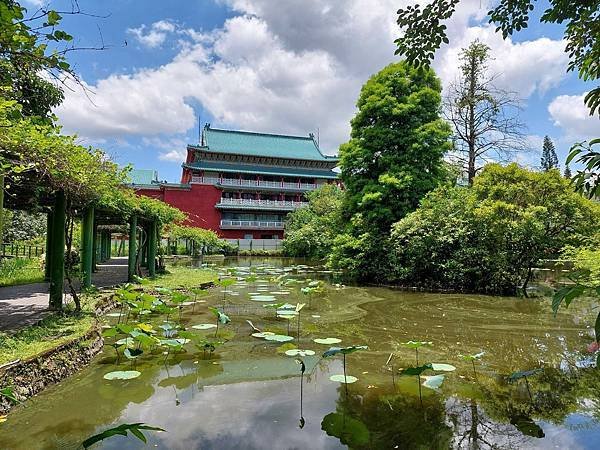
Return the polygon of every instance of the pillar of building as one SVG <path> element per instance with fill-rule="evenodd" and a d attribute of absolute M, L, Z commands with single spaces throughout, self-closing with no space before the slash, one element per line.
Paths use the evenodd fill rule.
<path fill-rule="evenodd" d="M 130 219 L 129 225 L 129 237 L 128 260 L 128 281 L 133 282 L 136 271 L 136 245 L 137 223 L 137 217 L 133 214 Z"/>
<path fill-rule="evenodd" d="M 50 251 L 48 256 L 50 263 L 50 288 L 49 303 L 50 309 L 61 310 L 62 306 L 64 275 L 64 262 L 65 240 L 66 202 L 64 191 L 58 191 L 55 198 L 53 214 L 52 233 Z"/>
<path fill-rule="evenodd" d="M 94 250 L 93 245 L 94 221 L 94 207 L 89 207 L 83 211 L 83 215 L 81 229 L 81 261 L 82 283 L 84 288 L 89 288 L 92 283 L 93 254 Z"/>

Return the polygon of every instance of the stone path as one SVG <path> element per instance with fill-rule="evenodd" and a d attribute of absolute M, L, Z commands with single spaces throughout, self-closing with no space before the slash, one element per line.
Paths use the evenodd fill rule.
<path fill-rule="evenodd" d="M 0 331 L 8 331 L 13 332 L 19 328 L 37 323 L 41 319 L 50 312 L 48 308 L 48 283 L 36 283 L 24 285 L 4 287 L 0 287 Z M 113 286 L 127 281 L 127 257 L 115 257 L 98 266 L 98 271 L 92 275 L 92 283 L 99 288 Z M 66 302 L 71 301 L 71 297 L 67 296 Z"/>

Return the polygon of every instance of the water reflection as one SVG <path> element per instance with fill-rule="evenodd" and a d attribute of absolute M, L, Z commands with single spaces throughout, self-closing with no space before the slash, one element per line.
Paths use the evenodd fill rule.
<path fill-rule="evenodd" d="M 349 447 L 358 449 L 503 448 L 600 448 L 600 378 L 595 368 L 579 369 L 588 332 L 584 326 L 592 315 L 580 305 L 553 318 L 547 301 L 400 292 L 382 288 L 342 287 L 329 284 L 303 311 L 299 347 L 316 350 L 316 357 L 303 357 L 302 365 L 276 351 L 279 344 L 253 339 L 247 319 L 260 329 L 285 332 L 287 324 L 259 304 L 249 301 L 248 295 L 256 286 L 230 286 L 238 295 L 227 295 L 227 313 L 233 318 L 228 341 L 209 356 L 196 349 L 164 358 L 146 353 L 134 362 L 142 374 L 138 379 L 114 383 L 101 378 L 115 367 L 115 351 L 108 346 L 89 368 L 16 409 L 0 427 L 0 449 L 74 448 L 86 437 L 120 423 L 143 422 L 163 428 L 168 432 L 148 435 L 150 446 L 166 449 L 332 449 Z M 447 376 L 440 392 L 422 387 L 415 377 L 397 377 L 398 371 L 415 364 L 415 352 L 398 344 L 410 340 L 433 341 L 433 347 L 419 350 L 419 360 L 452 363 L 458 369 Z M 360 379 L 349 387 L 329 380 L 329 375 L 343 372 L 341 360 L 323 360 L 318 357 L 327 347 L 313 343 L 315 337 L 340 337 L 344 346 L 368 344 L 370 350 L 353 354 L 348 373 Z M 212 321 L 204 305 L 184 311 L 181 320 L 186 326 Z M 138 442 L 119 437 L 101 443 L 98 448 L 118 449 L 141 448 Z M 292 277 L 330 280 L 333 275 L 310 267 L 295 271 Z M 518 369 L 543 367 L 542 372 L 512 384 L 506 377 Z M 487 351 L 474 372 L 471 362 L 460 360 L 458 354 L 472 354 Z M 291 303 L 304 302 L 298 287 L 290 287 L 283 300 Z M 261 261 L 227 260 L 229 266 L 244 264 L 260 267 Z M 205 305 L 220 304 L 224 295 L 217 290 Z M 269 292 L 283 290 L 273 282 L 262 283 Z"/>

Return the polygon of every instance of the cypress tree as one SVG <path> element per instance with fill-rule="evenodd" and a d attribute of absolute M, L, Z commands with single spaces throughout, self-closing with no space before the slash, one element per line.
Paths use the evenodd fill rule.
<path fill-rule="evenodd" d="M 568 165 L 565 167 L 564 176 L 565 178 L 570 179 L 572 178 L 572 174 L 569 166 Z"/>
<path fill-rule="evenodd" d="M 541 160 L 541 167 L 543 171 L 548 171 L 555 168 L 558 168 L 558 157 L 557 157 L 554 145 L 550 138 L 546 135 L 544 138 L 543 145 Z"/>

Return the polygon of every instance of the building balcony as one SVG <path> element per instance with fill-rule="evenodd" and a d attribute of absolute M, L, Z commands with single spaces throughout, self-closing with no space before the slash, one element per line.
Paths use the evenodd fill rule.
<path fill-rule="evenodd" d="M 217 208 L 224 209 L 238 209 L 261 210 L 268 210 L 291 211 L 301 207 L 308 206 L 308 202 L 285 201 L 281 200 L 248 199 L 236 198 L 221 198 L 219 203 L 215 205 Z"/>
<path fill-rule="evenodd" d="M 282 191 L 291 191 L 300 192 L 314 190 L 318 186 L 314 183 L 305 183 L 256 180 L 252 180 L 228 178 L 196 177 L 192 177 L 191 182 L 195 184 L 213 185 L 227 187 L 233 187 L 243 189 L 250 189 L 254 190 L 258 188 L 262 189 Z"/>
<path fill-rule="evenodd" d="M 221 220 L 220 225 L 220 229 L 253 229 L 276 230 L 284 230 L 284 222 L 276 221 L 254 221 L 232 220 Z"/>

